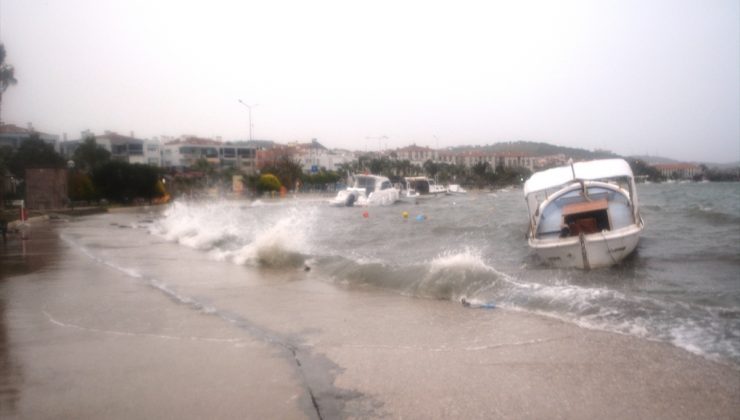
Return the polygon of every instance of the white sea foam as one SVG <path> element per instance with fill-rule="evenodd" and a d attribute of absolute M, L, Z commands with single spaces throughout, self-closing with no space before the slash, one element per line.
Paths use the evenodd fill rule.
<path fill-rule="evenodd" d="M 256 201 L 249 207 L 240 202 L 221 201 L 214 203 L 175 203 L 152 230 L 165 238 L 196 249 L 209 250 L 209 256 L 218 261 L 230 261 L 237 264 L 258 265 L 274 267 L 299 265 L 302 261 L 301 255 L 306 253 L 315 213 L 311 208 L 299 208 L 273 204 L 267 204 Z M 262 207 L 275 206 L 274 211 L 251 211 L 250 207 Z"/>
<path fill-rule="evenodd" d="M 485 263 L 480 251 L 472 248 L 465 248 L 464 250 L 456 252 L 450 251 L 445 252 L 432 260 L 429 264 L 429 270 L 430 274 L 434 274 L 440 271 L 450 269 L 461 269 L 487 271 L 496 271 L 494 268 L 489 266 Z"/>

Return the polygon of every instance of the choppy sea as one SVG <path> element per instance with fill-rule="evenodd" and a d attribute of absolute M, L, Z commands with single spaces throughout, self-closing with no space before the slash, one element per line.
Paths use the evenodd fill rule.
<path fill-rule="evenodd" d="M 302 196 L 260 201 L 176 201 L 155 218 L 130 222 L 136 227 L 180 246 L 197 249 L 207 258 L 224 263 L 269 269 L 273 275 L 311 269 L 311 278 L 345 287 L 372 288 L 413 298 L 446 300 L 459 305 L 462 298 L 475 304 L 489 304 L 501 309 L 531 312 L 559 319 L 582 327 L 667 342 L 691 352 L 740 366 L 740 183 L 677 183 L 673 184 L 640 184 L 637 189 L 646 226 L 636 253 L 616 267 L 589 271 L 556 269 L 541 265 L 531 256 L 525 237 L 527 222 L 526 207 L 521 189 L 507 189 L 447 196 L 384 207 L 342 208 L 328 206 L 328 197 Z"/>

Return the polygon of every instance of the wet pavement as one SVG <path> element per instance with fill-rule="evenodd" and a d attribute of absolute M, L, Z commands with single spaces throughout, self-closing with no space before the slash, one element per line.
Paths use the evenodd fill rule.
<path fill-rule="evenodd" d="M 82 227 L 73 232 L 61 221 L 37 225 L 26 242 L 12 236 L 0 255 L 0 417 L 7 418 L 608 418 L 736 418 L 740 410 L 740 374 L 736 369 L 698 357 L 669 345 L 620 335 L 586 330 L 552 319 L 498 309 L 472 309 L 442 301 L 409 298 L 361 288 L 352 290 L 312 280 L 312 273 L 250 270 L 205 260 L 197 251 L 183 250 L 173 259 L 170 244 L 150 242 L 139 247 L 135 234 L 123 239 L 95 238 L 97 250 L 77 248 L 59 237 L 60 232 L 92 238 Z M 151 270 L 145 273 L 126 269 L 126 261 L 146 259 Z M 185 279 L 177 283 L 165 281 L 176 276 Z"/>

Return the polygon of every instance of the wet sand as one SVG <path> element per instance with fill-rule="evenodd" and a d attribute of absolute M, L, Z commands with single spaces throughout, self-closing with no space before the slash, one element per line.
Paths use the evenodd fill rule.
<path fill-rule="evenodd" d="M 53 222 L 36 224 L 27 242 L 12 236 L 0 252 L 0 418 L 394 418 L 740 418 L 740 372 L 734 367 L 710 361 L 666 344 L 579 328 L 553 319 L 499 309 L 469 309 L 449 302 L 415 299 L 369 290 L 352 290 L 311 280 L 311 272 L 296 271 L 291 277 L 203 260 L 187 266 L 187 274 L 195 279 L 210 276 L 239 279 L 224 285 L 218 310 L 187 302 L 85 255 L 59 239 Z M 192 261 L 198 253 L 184 249 L 179 258 Z M 195 286 L 178 292 L 194 296 L 199 289 Z"/>

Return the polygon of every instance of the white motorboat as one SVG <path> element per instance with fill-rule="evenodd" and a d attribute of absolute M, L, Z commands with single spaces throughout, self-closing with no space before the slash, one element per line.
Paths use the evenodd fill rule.
<path fill-rule="evenodd" d="M 524 193 L 529 213 L 528 243 L 542 261 L 555 267 L 588 269 L 611 266 L 618 263 L 634 251 L 637 246 L 644 224 L 640 214 L 634 178 L 629 164 L 622 159 L 606 159 L 575 163 L 535 173 L 524 183 Z"/>
<path fill-rule="evenodd" d="M 458 184 L 450 184 L 447 186 L 447 190 L 449 194 L 467 194 L 467 191 Z"/>
<path fill-rule="evenodd" d="M 387 177 L 375 175 L 355 175 L 351 186 L 344 190 L 339 191 L 336 197 L 329 202 L 333 205 L 342 206 L 365 206 L 388 205 L 392 204 L 399 200 L 399 190 L 395 188 Z"/>
<path fill-rule="evenodd" d="M 448 190 L 443 186 L 439 185 L 432 179 L 422 176 L 415 177 L 406 177 L 404 178 L 406 185 L 404 197 L 411 197 L 415 198 L 430 197 L 446 194 Z"/>

